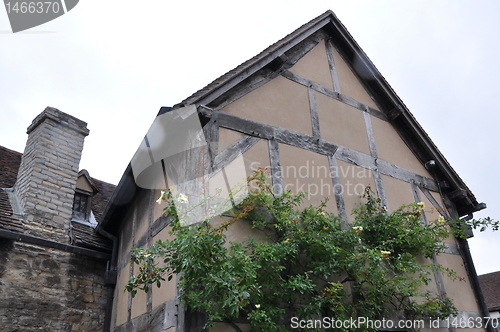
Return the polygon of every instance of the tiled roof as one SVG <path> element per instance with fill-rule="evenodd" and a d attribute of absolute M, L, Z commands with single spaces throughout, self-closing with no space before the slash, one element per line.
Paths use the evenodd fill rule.
<path fill-rule="evenodd" d="M 22 154 L 4 147 L 0 146 L 0 188 L 12 188 L 15 183 L 17 176 L 17 172 L 20 166 Z M 3 190 L 0 190 L 0 229 L 5 229 L 11 231 L 22 232 L 23 230 L 22 224 L 20 220 L 14 216 L 7 192 Z"/>
<path fill-rule="evenodd" d="M 22 153 L 17 152 L 0 146 L 0 188 L 12 188 L 16 181 L 18 172 L 21 162 Z M 109 240 L 95 233 L 92 227 L 74 222 L 72 222 L 73 236 L 73 244 L 79 246 L 94 249 L 110 251 L 111 246 Z M 24 233 L 22 221 L 15 216 L 12 209 L 7 192 L 4 190 L 0 190 L 0 229 Z M 92 184 L 100 191 L 92 197 L 91 208 L 97 221 L 99 221 L 108 202 L 116 186 L 111 184 L 92 178 Z"/>
<path fill-rule="evenodd" d="M 485 299 L 487 305 L 489 309 L 500 309 L 500 271 L 497 272 L 489 273 L 488 274 L 480 275 L 478 277 Z"/>

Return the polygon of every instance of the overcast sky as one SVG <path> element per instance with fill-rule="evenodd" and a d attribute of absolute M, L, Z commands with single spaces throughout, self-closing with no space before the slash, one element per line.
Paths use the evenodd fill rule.
<path fill-rule="evenodd" d="M 172 106 L 310 20 L 331 8 L 430 136 L 479 201 L 487 203 L 488 209 L 474 216 L 500 218 L 498 126 L 500 118 L 497 100 L 500 93 L 500 34 L 500 1 L 417 0 L 281 1 L 151 1 L 82 0 L 72 11 L 50 22 L 23 32 L 12 34 L 5 10 L 0 9 L 0 145 L 22 152 L 27 138 L 26 129 L 34 117 L 49 105 L 86 121 L 91 132 L 85 141 L 85 147 L 80 167 L 88 170 L 92 176 L 111 183 L 117 183 L 161 106 Z M 500 232 L 481 234 L 469 240 L 478 274 L 500 270 Z"/>

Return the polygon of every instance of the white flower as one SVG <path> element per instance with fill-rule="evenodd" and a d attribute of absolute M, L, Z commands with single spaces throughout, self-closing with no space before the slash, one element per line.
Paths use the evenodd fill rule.
<path fill-rule="evenodd" d="M 181 192 L 178 196 L 177 200 L 181 203 L 189 203 L 188 198 L 189 197 L 183 194 Z"/>
<path fill-rule="evenodd" d="M 381 251 L 381 254 L 382 258 L 386 258 L 392 253 L 389 251 Z"/>
<path fill-rule="evenodd" d="M 443 222 L 445 220 L 443 216 L 441 214 L 438 219 L 439 222 Z"/>
<path fill-rule="evenodd" d="M 255 306 L 258 310 L 260 308 L 260 304 L 256 304 Z"/>
<path fill-rule="evenodd" d="M 156 202 L 159 204 L 163 203 L 162 202 L 167 200 L 167 192 L 161 191 L 161 195 L 160 196 Z"/>
<path fill-rule="evenodd" d="M 357 233 L 361 233 L 359 232 L 363 231 L 363 227 L 361 226 L 356 226 L 354 227 L 353 228 L 354 232 Z"/>
<path fill-rule="evenodd" d="M 418 202 L 417 205 L 419 209 L 423 210 L 425 207 L 425 206 L 424 202 Z"/>

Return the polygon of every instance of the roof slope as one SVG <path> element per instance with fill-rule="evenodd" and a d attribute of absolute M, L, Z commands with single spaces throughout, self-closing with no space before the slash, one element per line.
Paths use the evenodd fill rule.
<path fill-rule="evenodd" d="M 17 174 L 21 161 L 22 154 L 4 147 L 0 146 L 0 188 L 12 188 L 16 182 Z M 0 229 L 5 229 L 11 231 L 22 232 L 23 228 L 21 221 L 16 217 L 14 216 L 7 192 L 3 190 L 0 190 Z"/>
<path fill-rule="evenodd" d="M 500 310 L 500 271 L 497 272 L 489 273 L 488 274 L 480 275 L 478 277 L 485 299 L 487 305 L 489 310 Z"/>
<path fill-rule="evenodd" d="M 17 174 L 21 163 L 22 153 L 17 152 L 0 146 L 0 188 L 12 188 L 15 184 L 17 178 Z M 94 228 L 72 221 L 73 239 L 75 245 L 88 248 L 110 251 L 111 247 L 109 240 L 95 233 Z M 21 220 L 14 215 L 6 190 L 0 190 L 0 229 L 24 233 L 24 228 Z M 116 186 L 93 178 L 91 178 L 93 185 L 100 191 L 92 197 L 91 204 L 91 208 L 98 222 L 102 216 L 105 207 L 110 199 Z"/>

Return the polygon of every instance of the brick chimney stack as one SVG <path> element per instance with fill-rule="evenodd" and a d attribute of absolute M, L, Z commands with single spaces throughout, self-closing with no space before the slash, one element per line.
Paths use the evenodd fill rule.
<path fill-rule="evenodd" d="M 69 230 L 72 213 L 75 189 L 81 156 L 85 137 L 89 134 L 86 123 L 76 118 L 51 107 L 47 107 L 44 111 L 35 118 L 27 130 L 28 138 L 16 181 L 15 190 L 23 212 L 23 217 L 27 233 L 36 236 L 64 243 L 70 243 Z"/>

